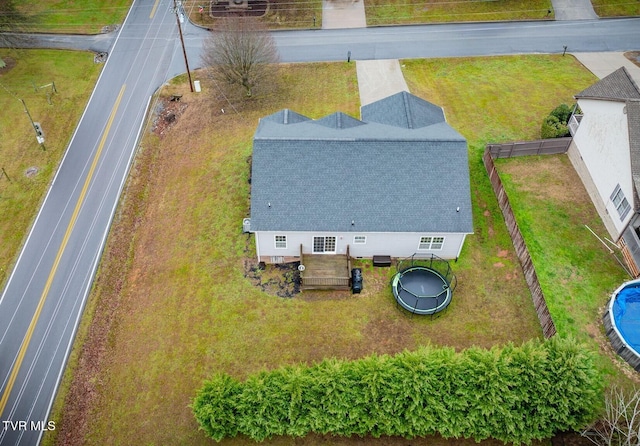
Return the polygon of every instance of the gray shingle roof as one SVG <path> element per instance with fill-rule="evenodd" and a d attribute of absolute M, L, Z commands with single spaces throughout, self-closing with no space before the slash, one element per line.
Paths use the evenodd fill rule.
<path fill-rule="evenodd" d="M 640 207 L 640 200 L 637 198 L 640 190 L 640 101 L 631 100 L 626 102 L 627 112 L 630 152 L 630 156 L 632 175 L 635 188 L 635 192 L 633 200 L 634 204 L 634 210 L 638 210 Z"/>
<path fill-rule="evenodd" d="M 345 231 L 368 232 L 473 232 L 468 162 L 466 140 L 446 123 L 441 108 L 415 97 L 410 97 L 409 112 L 396 109 L 397 99 L 387 98 L 363 108 L 363 121 L 338 113 L 316 121 L 307 120 L 285 123 L 281 112 L 262 119 L 255 134 L 252 163 L 251 231 Z M 393 112 L 406 113 L 401 119 L 386 119 L 392 125 L 369 121 L 365 117 L 380 117 Z M 402 123 L 417 123 L 413 129 Z"/>
<path fill-rule="evenodd" d="M 327 127 L 337 129 L 357 127 L 357 126 L 364 125 L 365 123 L 341 112 L 336 112 L 314 122 L 317 124 L 323 125 Z"/>
<path fill-rule="evenodd" d="M 576 95 L 576 98 L 612 100 L 623 101 L 631 99 L 640 100 L 640 91 L 624 66 L 615 71 Z"/>
<path fill-rule="evenodd" d="M 364 121 L 381 123 L 409 129 L 415 129 L 446 121 L 441 108 L 429 102 L 403 91 L 368 105 L 361 107 L 361 116 Z"/>

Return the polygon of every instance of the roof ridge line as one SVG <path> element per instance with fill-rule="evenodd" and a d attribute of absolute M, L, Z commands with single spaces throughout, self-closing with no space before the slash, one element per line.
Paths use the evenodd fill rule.
<path fill-rule="evenodd" d="M 622 68 L 624 73 L 627 77 L 634 88 L 640 93 L 640 89 L 638 85 L 633 78 L 625 66 L 620 67 Z"/>
<path fill-rule="evenodd" d="M 412 111 L 411 113 L 411 108 L 409 102 L 409 98 L 407 92 L 403 91 L 400 93 L 402 94 L 403 102 L 407 119 L 407 124 L 409 129 L 414 129 Z"/>

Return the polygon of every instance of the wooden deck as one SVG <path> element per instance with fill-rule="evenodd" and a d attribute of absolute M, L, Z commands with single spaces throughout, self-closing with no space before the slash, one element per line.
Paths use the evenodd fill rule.
<path fill-rule="evenodd" d="M 320 289 L 331 289 L 350 290 L 350 261 L 348 255 L 325 254 L 321 255 L 301 254 L 301 263 L 305 268 L 301 275 L 301 286 L 302 290 Z"/>

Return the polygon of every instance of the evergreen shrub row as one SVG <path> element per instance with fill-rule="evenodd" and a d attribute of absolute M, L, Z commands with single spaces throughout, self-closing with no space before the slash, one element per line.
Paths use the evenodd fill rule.
<path fill-rule="evenodd" d="M 216 441 L 242 434 L 259 441 L 278 435 L 300 437 L 312 432 L 344 436 L 395 435 L 408 438 L 438 434 L 446 438 L 496 439 L 517 444 L 551 437 L 555 432 L 581 429 L 593 420 L 601 392 L 599 376 L 590 353 L 574 340 L 556 338 L 546 341 L 533 340 L 521 346 L 509 345 L 489 350 L 473 348 L 457 353 L 451 348 L 426 347 L 392 356 L 376 355 L 353 361 L 328 359 L 312 366 L 291 366 L 256 374 L 241 382 L 226 374 L 217 374 L 205 383 L 193 402 L 192 409 L 202 429 Z"/>

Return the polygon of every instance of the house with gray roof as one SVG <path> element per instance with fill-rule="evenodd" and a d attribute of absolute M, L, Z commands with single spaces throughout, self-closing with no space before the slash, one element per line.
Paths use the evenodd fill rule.
<path fill-rule="evenodd" d="M 640 208 L 639 192 L 640 188 L 640 90 L 624 66 L 575 96 L 582 113 L 581 116 L 573 116 L 570 124 L 573 140 L 568 151 L 569 157 L 585 186 L 612 240 L 621 246 L 627 262 L 636 275 L 640 274 L 640 219 L 638 215 Z"/>
<path fill-rule="evenodd" d="M 339 112 L 314 120 L 289 110 L 283 110 L 261 119 L 253 139 L 250 230 L 255 236 L 258 261 L 273 263 L 296 261 L 303 254 L 345 254 L 349 251 L 351 257 L 368 258 L 375 256 L 407 257 L 415 253 L 434 254 L 447 260 L 459 257 L 466 236 L 473 232 L 467 147 L 466 140 L 447 123 L 441 108 L 406 92 L 401 92 L 361 108 L 361 120 Z"/>

